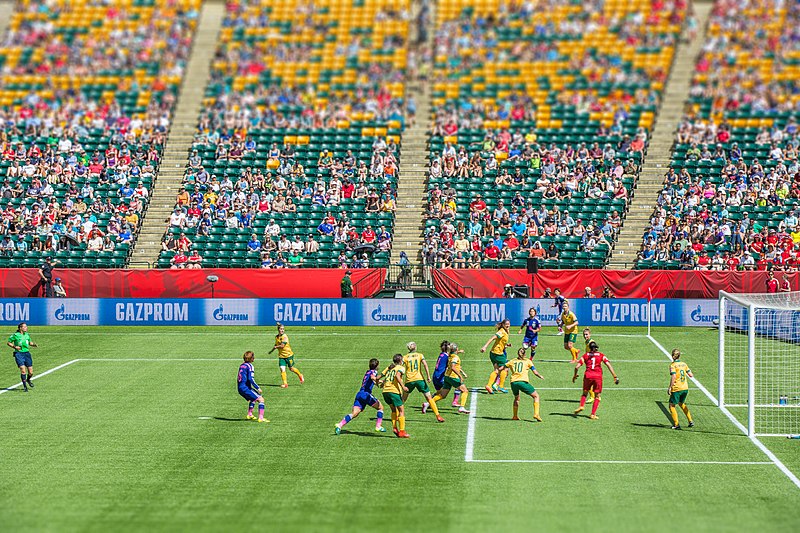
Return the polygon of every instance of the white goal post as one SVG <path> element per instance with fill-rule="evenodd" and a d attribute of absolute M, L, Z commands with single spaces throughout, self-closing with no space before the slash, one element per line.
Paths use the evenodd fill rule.
<path fill-rule="evenodd" d="M 800 433 L 800 292 L 787 292 L 772 294 L 733 294 L 721 291 L 719 297 L 719 378 L 718 401 L 720 407 L 727 410 L 745 426 L 749 436 L 786 436 Z"/>

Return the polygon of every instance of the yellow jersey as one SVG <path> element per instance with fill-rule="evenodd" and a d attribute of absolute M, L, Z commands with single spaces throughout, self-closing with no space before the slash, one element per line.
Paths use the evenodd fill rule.
<path fill-rule="evenodd" d="M 423 381 L 424 379 L 421 371 L 422 363 L 425 359 L 423 354 L 417 352 L 413 352 L 404 356 L 403 361 L 405 368 L 405 380 L 410 382 L 413 381 Z"/>
<path fill-rule="evenodd" d="M 503 354 L 509 341 L 509 337 L 508 333 L 504 328 L 500 328 L 495 334 L 495 338 L 494 345 L 491 350 L 491 354 L 492 353 L 499 355 Z"/>
<path fill-rule="evenodd" d="M 278 354 L 279 358 L 288 358 L 293 356 L 293 352 L 290 346 L 288 336 L 284 333 L 283 335 L 279 334 L 275 336 L 275 347 L 277 348 L 280 344 L 285 343 L 285 344 L 282 348 L 278 348 Z"/>
<path fill-rule="evenodd" d="M 578 321 L 576 315 L 571 311 L 566 311 L 562 313 L 561 317 L 564 327 L 566 333 L 577 333 L 577 325 Z"/>
<path fill-rule="evenodd" d="M 675 380 L 669 392 L 676 392 L 686 390 L 688 390 L 688 374 L 691 372 L 687 364 L 679 360 L 670 363 L 670 375 L 675 375 Z"/>
<path fill-rule="evenodd" d="M 457 354 L 453 354 L 449 357 L 445 375 L 445 376 L 454 379 L 461 380 L 462 378 L 460 373 L 461 369 L 461 363 L 460 358 Z"/>
<path fill-rule="evenodd" d="M 405 367 L 401 365 L 397 365 L 393 367 L 387 367 L 381 374 L 384 378 L 384 383 L 382 387 L 382 392 L 386 393 L 403 394 L 397 382 L 397 375 L 402 376 L 405 372 Z"/>
<path fill-rule="evenodd" d="M 589 344 L 594 340 L 590 337 L 589 339 L 585 339 L 585 353 L 589 353 Z"/>
<path fill-rule="evenodd" d="M 516 358 L 506 363 L 505 366 L 510 369 L 512 374 L 511 378 L 511 382 L 529 382 L 529 371 L 535 367 L 530 359 L 522 359 Z"/>

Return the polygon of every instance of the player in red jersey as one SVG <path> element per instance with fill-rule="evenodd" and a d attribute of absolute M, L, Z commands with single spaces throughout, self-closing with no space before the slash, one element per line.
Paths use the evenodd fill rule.
<path fill-rule="evenodd" d="M 599 406 L 603 383 L 603 377 L 602 364 L 605 364 L 613 376 L 615 385 L 619 383 L 619 379 L 614 370 L 609 360 L 603 353 L 599 352 L 599 348 L 596 342 L 591 341 L 588 346 L 588 351 L 577 362 L 572 380 L 574 383 L 578 376 L 579 369 L 582 365 L 586 366 L 583 382 L 583 390 L 579 408 L 574 411 L 577 414 L 584 410 L 589 391 L 593 390 L 595 394 L 590 419 L 597 420 L 596 412 Z"/>

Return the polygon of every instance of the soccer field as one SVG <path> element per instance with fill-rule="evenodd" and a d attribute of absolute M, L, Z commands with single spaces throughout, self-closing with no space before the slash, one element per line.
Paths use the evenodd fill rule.
<path fill-rule="evenodd" d="M 407 405 L 407 440 L 373 432 L 374 410 L 369 409 L 336 436 L 332 428 L 349 411 L 370 357 L 379 357 L 382 368 L 413 339 L 432 366 L 443 338 L 461 345 L 468 387 L 483 387 L 491 368 L 487 355 L 478 352 L 494 328 L 330 328 L 286 327 L 306 384 L 289 374 L 289 389 L 281 389 L 276 357 L 266 355 L 273 343 L 274 328 L 175 328 L 31 327 L 31 337 L 42 347 L 33 353 L 38 377 L 29 394 L 12 387 L 20 377 L 8 352 L 2 363 L 0 397 L 0 528 L 9 531 L 164 530 L 231 530 L 256 527 L 272 531 L 495 531 L 510 530 L 673 531 L 677 529 L 800 531 L 800 489 L 693 384 L 688 399 L 697 427 L 673 430 L 667 412 L 668 358 L 641 328 L 594 328 L 593 336 L 622 379 L 617 387 L 607 375 L 597 422 L 572 414 L 581 395 L 554 327 L 543 330 L 535 363 L 546 380 L 532 380 L 541 396 L 542 423 L 532 423 L 532 400 L 523 397 L 519 422 L 511 421 L 512 395 L 470 394 L 471 415 L 457 415 L 448 400 L 439 403 L 446 423 L 436 424 L 432 413 L 422 415 L 420 393 L 412 393 Z M 717 331 L 655 327 L 652 337 L 666 349 L 680 347 L 696 378 L 713 394 L 717 386 Z M 246 403 L 236 392 L 235 379 L 242 352 L 254 349 L 256 378 L 264 390 L 269 425 L 245 421 Z M 794 474 L 800 473 L 800 440 L 761 439 Z M 513 353 L 522 339 L 512 325 Z"/>

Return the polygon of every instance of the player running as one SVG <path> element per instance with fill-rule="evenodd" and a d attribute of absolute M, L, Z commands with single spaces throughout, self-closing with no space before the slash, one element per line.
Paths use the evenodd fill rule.
<path fill-rule="evenodd" d="M 554 291 L 554 304 L 550 307 L 555 307 L 558 311 L 556 319 L 556 323 L 558 327 L 558 334 L 563 336 L 563 325 L 562 316 L 564 308 L 564 304 L 568 302 L 567 298 L 562 295 L 560 289 L 556 288 Z"/>
<path fill-rule="evenodd" d="M 693 427 L 694 425 L 692 416 L 685 402 L 688 394 L 688 378 L 693 378 L 693 374 L 686 363 L 680 360 L 681 353 L 679 349 L 674 349 L 671 354 L 673 361 L 670 365 L 670 382 L 668 390 L 669 395 L 669 408 L 673 423 L 672 430 L 680 430 L 676 406 L 680 406 L 687 418 L 688 422 L 688 427 Z"/>
<path fill-rule="evenodd" d="M 523 321 L 518 332 L 519 335 L 525 330 L 525 335 L 522 342 L 522 348 L 526 349 L 530 348 L 531 352 L 531 361 L 535 356 L 535 354 L 538 343 L 538 334 L 541 329 L 541 324 L 537 316 L 537 312 L 535 308 L 531 307 L 529 310 L 529 315 Z"/>
<path fill-rule="evenodd" d="M 433 410 L 436 417 L 437 422 L 444 422 L 444 419 L 440 416 L 436 401 L 434 401 L 427 384 L 431 381 L 430 376 L 429 368 L 423 354 L 417 352 L 417 347 L 415 342 L 409 342 L 407 345 L 408 354 L 403 357 L 403 363 L 405 367 L 405 383 L 407 390 L 403 395 L 403 402 L 407 400 L 410 391 L 417 390 L 424 395 L 428 402 L 423 404 L 422 413 L 425 414 L 429 406 Z M 424 370 L 424 377 L 421 371 Z"/>
<path fill-rule="evenodd" d="M 585 344 L 585 348 L 584 353 L 589 353 L 589 344 L 594 341 L 591 336 L 591 331 L 589 327 L 585 327 L 583 331 L 583 336 Z M 588 402 L 593 402 L 595 397 L 594 390 L 590 388 L 588 398 Z"/>
<path fill-rule="evenodd" d="M 538 393 L 530 383 L 529 376 L 529 372 L 533 372 L 534 375 L 540 379 L 545 379 L 535 368 L 532 361 L 526 358 L 526 352 L 525 348 L 520 348 L 517 353 L 517 358 L 508 362 L 505 366 L 512 372 L 511 383 L 511 388 L 514 395 L 512 420 L 519 420 L 518 413 L 521 392 L 531 396 L 534 402 L 534 421 L 542 422 L 540 415 L 540 398 Z"/>
<path fill-rule="evenodd" d="M 385 402 L 390 406 L 391 412 L 393 431 L 399 438 L 409 438 L 408 434 L 405 430 L 405 420 L 403 400 L 401 396 L 403 392 L 408 392 L 408 388 L 404 385 L 403 376 L 405 370 L 402 354 L 395 354 L 391 363 L 381 374 L 378 383 L 382 388 L 383 397 Z"/>
<path fill-rule="evenodd" d="M 570 352 L 571 356 L 571 362 L 575 362 L 578 360 L 580 352 L 575 346 L 575 342 L 577 341 L 578 323 L 577 316 L 570 309 L 569 303 L 565 300 L 563 307 L 563 311 L 561 315 L 561 319 L 564 330 L 564 349 Z"/>
<path fill-rule="evenodd" d="M 444 382 L 442 387 L 433 398 L 437 402 L 447 397 L 448 393 L 451 388 L 458 392 L 460 397 L 460 401 L 458 413 L 463 414 L 468 414 L 471 412 L 465 408 L 466 403 L 469 392 L 464 382 L 468 375 L 462 370 L 460 358 L 458 354 L 463 352 L 463 350 L 459 350 L 457 345 L 453 343 L 448 345 L 449 357 L 444 378 Z"/>
<path fill-rule="evenodd" d="M 39 347 L 36 343 L 31 341 L 30 335 L 28 333 L 28 324 L 22 321 L 18 326 L 17 331 L 8 338 L 7 345 L 14 350 L 13 355 L 20 372 L 21 383 L 24 391 L 28 393 L 28 387 L 35 388 L 32 382 L 33 374 L 33 367 L 32 356 L 30 352 L 30 347 Z"/>
<path fill-rule="evenodd" d="M 481 353 L 485 353 L 487 348 L 490 343 L 495 342 L 490 352 L 490 360 L 493 365 L 493 370 L 490 374 L 489 379 L 485 388 L 488 394 L 493 394 L 495 391 L 505 393 L 509 392 L 503 388 L 507 373 L 505 366 L 507 359 L 506 348 L 511 346 L 509 339 L 510 320 L 504 319 L 496 325 L 496 332 L 484 345 L 481 349 Z"/>
<path fill-rule="evenodd" d="M 294 355 L 290 345 L 288 336 L 285 332 L 285 327 L 279 323 L 277 325 L 278 333 L 275 337 L 275 344 L 269 354 L 278 349 L 278 362 L 281 374 L 282 383 L 281 388 L 288 388 L 286 369 L 288 368 L 292 372 L 298 376 L 301 384 L 305 382 L 302 374 L 298 369 L 294 367 Z"/>
<path fill-rule="evenodd" d="M 254 369 L 253 364 L 255 357 L 253 351 L 246 351 L 243 356 L 244 361 L 239 368 L 237 378 L 237 383 L 238 393 L 248 401 L 248 410 L 246 418 L 249 420 L 257 420 L 253 414 L 253 410 L 255 406 L 255 402 L 258 402 L 258 411 L 259 415 L 257 419 L 258 423 L 266 423 L 270 421 L 264 418 L 265 404 L 261 389 L 254 379 Z"/>
<path fill-rule="evenodd" d="M 574 411 L 575 415 L 581 412 L 585 409 L 586 399 L 589 392 L 593 387 L 595 394 L 590 419 L 597 420 L 596 413 L 600 403 L 601 395 L 603 384 L 603 377 L 602 364 L 605 364 L 613 376 L 615 385 L 619 383 L 619 379 L 614 370 L 609 360 L 603 353 L 599 352 L 599 348 L 596 342 L 590 341 L 588 352 L 581 357 L 575 366 L 574 374 L 572 380 L 574 383 L 578 376 L 578 371 L 581 366 L 586 365 L 583 382 L 583 392 L 580 401 L 580 407 Z"/>
<path fill-rule="evenodd" d="M 452 344 L 445 340 L 444 339 L 440 345 L 440 354 L 439 354 L 432 378 L 432 383 L 438 395 L 443 388 L 444 384 L 444 379 L 448 366 L 448 361 L 450 357 L 449 350 Z M 452 405 L 454 407 L 460 407 L 459 398 L 461 391 L 457 389 L 454 394 Z M 458 353 L 464 353 L 463 350 L 457 350 Z M 452 346 L 456 346 L 454 343 Z"/>
<path fill-rule="evenodd" d="M 352 412 L 344 417 L 335 427 L 335 434 L 339 435 L 344 426 L 359 415 L 367 405 L 371 406 L 377 410 L 377 415 L 375 432 L 386 432 L 386 429 L 382 427 L 383 415 L 383 407 L 380 401 L 375 398 L 372 393 L 373 388 L 379 377 L 377 370 L 379 363 L 379 359 L 373 358 L 369 362 L 369 369 L 365 374 L 363 378 L 361 387 L 355 398 L 353 406 Z"/>

